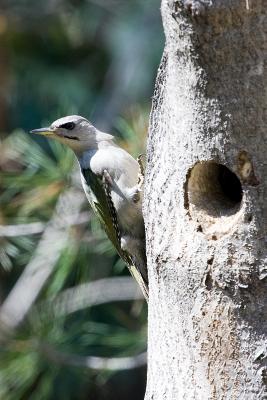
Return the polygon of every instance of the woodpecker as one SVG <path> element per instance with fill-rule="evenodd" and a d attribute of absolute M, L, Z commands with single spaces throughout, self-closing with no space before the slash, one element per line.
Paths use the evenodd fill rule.
<path fill-rule="evenodd" d="M 145 298 L 148 300 L 148 284 L 145 242 L 145 232 L 142 211 L 143 189 L 142 191 L 144 173 L 141 158 L 135 159 L 127 152 L 114 142 L 114 136 L 100 131 L 85 118 L 77 115 L 72 115 L 61 118 L 53 122 L 50 127 L 35 129 L 30 133 L 41 134 L 65 144 L 73 150 L 79 163 L 82 185 L 89 203 L 101 221 L 108 236 L 120 256 L 126 263 L 131 273 L 141 288 Z"/>

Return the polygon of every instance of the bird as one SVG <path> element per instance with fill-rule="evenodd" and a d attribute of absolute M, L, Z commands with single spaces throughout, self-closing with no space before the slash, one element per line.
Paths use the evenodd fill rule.
<path fill-rule="evenodd" d="M 114 136 L 100 131 L 87 119 L 78 115 L 71 115 L 56 120 L 48 127 L 30 130 L 30 133 L 40 134 L 58 141 L 72 149 L 79 163 L 82 185 L 87 198 L 92 208 L 99 218 L 109 238 L 120 256 L 126 263 L 132 275 L 140 286 L 146 300 L 148 301 L 148 283 L 145 238 L 145 230 L 142 210 L 144 171 L 141 155 L 136 160 L 125 150 L 116 144 Z"/>

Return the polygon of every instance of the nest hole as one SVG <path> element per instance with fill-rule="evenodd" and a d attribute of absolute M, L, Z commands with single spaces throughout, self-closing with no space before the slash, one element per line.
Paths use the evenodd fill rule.
<path fill-rule="evenodd" d="M 224 165 L 211 161 L 206 162 L 198 162 L 190 171 L 187 178 L 185 198 L 185 205 L 188 210 L 189 208 L 190 215 L 198 224 L 202 228 L 198 231 L 204 231 L 220 219 L 224 219 L 235 215 L 240 209 L 243 195 L 241 183 L 237 175 Z"/>

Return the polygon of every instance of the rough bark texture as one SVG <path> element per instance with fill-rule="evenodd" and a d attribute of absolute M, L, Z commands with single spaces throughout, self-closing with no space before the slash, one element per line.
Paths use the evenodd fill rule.
<path fill-rule="evenodd" d="M 267 164 L 266 160 L 267 144 L 266 72 L 265 66 L 267 51 L 267 0 L 243 0 L 183 1 L 163 0 L 162 13 L 166 39 L 166 44 L 157 78 L 150 124 L 144 213 L 147 232 L 147 243 L 150 295 L 149 309 L 148 376 L 146 400 L 183 399 L 189 400 L 228 399 L 250 400 L 267 399 L 267 267 L 266 263 L 267 223 Z"/>

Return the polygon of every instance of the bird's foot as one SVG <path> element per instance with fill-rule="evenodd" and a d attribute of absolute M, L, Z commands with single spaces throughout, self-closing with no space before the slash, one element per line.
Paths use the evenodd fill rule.
<path fill-rule="evenodd" d="M 145 154 L 140 154 L 137 159 L 137 161 L 139 165 L 138 181 L 138 185 L 140 189 L 142 189 L 144 182 L 145 169 L 143 159 L 145 158 Z"/>
<path fill-rule="evenodd" d="M 140 201 L 142 189 L 141 188 L 137 186 L 134 193 L 132 198 L 134 203 L 138 203 Z"/>
<path fill-rule="evenodd" d="M 139 186 L 139 182 L 137 185 L 133 187 L 128 190 L 128 199 L 134 203 L 138 203 L 140 201 L 141 197 L 142 188 Z"/>

